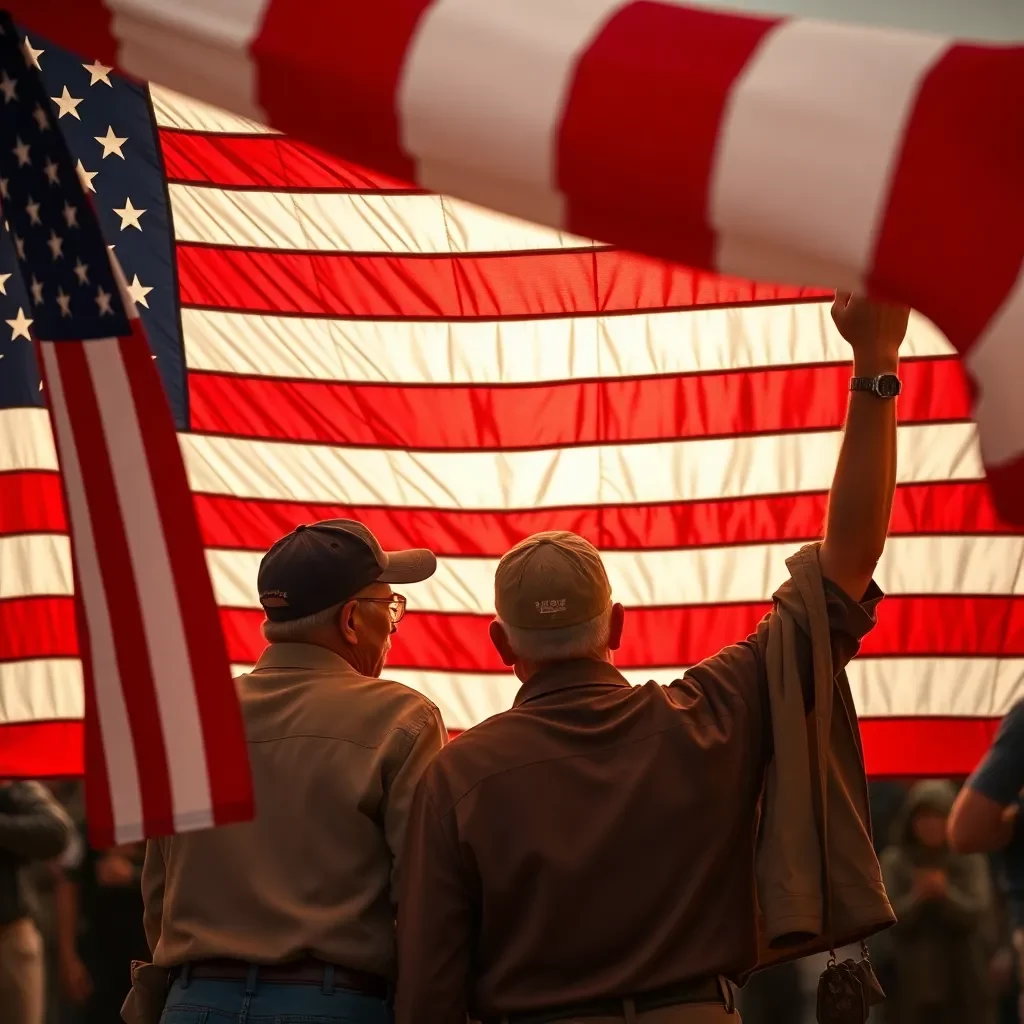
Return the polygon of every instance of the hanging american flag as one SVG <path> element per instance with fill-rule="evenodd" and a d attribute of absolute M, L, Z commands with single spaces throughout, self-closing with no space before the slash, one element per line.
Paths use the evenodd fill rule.
<path fill-rule="evenodd" d="M 91 838 L 98 847 L 252 817 L 251 790 L 240 715 L 190 504 L 190 494 L 169 411 L 132 298 L 106 243 L 57 123 L 68 110 L 57 101 L 57 116 L 35 66 L 39 52 L 22 47 L 12 20 L 0 12 L 0 195 L 14 261 L 3 282 L 19 299 L 18 313 L 7 325 L 26 342 L 32 334 L 44 372 L 35 394 L 45 385 L 59 460 L 73 556 L 83 693 L 91 711 L 86 717 L 86 781 Z M 3 704 L 16 706 L 22 693 L 4 682 Z M 49 425 L 34 409 L 37 431 Z M 18 582 L 5 570 L 5 584 Z"/>
<path fill-rule="evenodd" d="M 630 608 L 618 664 L 633 681 L 670 681 L 688 665 L 750 631 L 785 574 L 784 556 L 820 533 L 845 408 L 850 351 L 831 325 L 827 295 L 692 272 L 420 191 L 164 89 L 131 84 L 88 55 L 73 57 L 29 33 L 48 91 L 138 304 L 175 415 L 231 661 L 250 666 L 262 647 L 255 579 L 261 552 L 296 523 L 342 515 L 364 520 L 388 547 L 428 545 L 440 555 L 437 576 L 415 588 L 390 656 L 388 673 L 433 697 L 455 731 L 508 706 L 516 688 L 486 639 L 496 559 L 513 542 L 536 529 L 576 529 L 602 548 L 617 597 Z M 952 773 L 972 768 L 1000 715 L 1024 690 L 1024 544 L 1019 533 L 995 516 L 983 475 L 963 373 L 950 345 L 926 320 L 914 317 L 905 349 L 898 488 L 890 541 L 878 575 L 889 596 L 851 674 L 872 773 Z M 71 603 L 72 580 L 53 445 L 23 325 L 32 311 L 12 276 L 0 301 L 0 557 L 0 770 L 37 774 L 79 770 L 82 691 Z M 0 270 L 12 270 L 15 256 L 4 239 Z"/>

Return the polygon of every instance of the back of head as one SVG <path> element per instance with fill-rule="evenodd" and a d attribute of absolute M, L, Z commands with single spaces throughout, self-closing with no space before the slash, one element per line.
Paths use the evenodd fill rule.
<path fill-rule="evenodd" d="M 520 542 L 502 557 L 495 573 L 495 607 L 498 616 L 491 635 L 506 664 L 514 664 L 520 677 L 542 664 L 584 658 L 605 659 L 617 645 L 621 627 L 621 606 L 612 605 L 610 584 L 599 553 L 590 542 L 572 532 L 560 531 L 535 534 Z"/>

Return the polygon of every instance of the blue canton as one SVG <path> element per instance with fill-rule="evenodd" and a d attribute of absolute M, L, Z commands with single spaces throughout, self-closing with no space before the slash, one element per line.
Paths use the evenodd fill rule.
<path fill-rule="evenodd" d="M 186 375 L 179 314 L 172 222 L 158 134 L 147 88 L 116 75 L 109 67 L 57 48 L 41 37 L 14 36 L 7 22 L 0 40 L 0 199 L 7 228 L 0 233 L 0 408 L 44 404 L 29 328 L 40 338 L 55 340 L 121 335 L 129 330 L 102 244 L 112 244 L 140 313 L 179 430 L 188 426 Z M 104 239 L 88 228 L 91 215 L 84 195 L 89 193 Z M 58 127 L 67 147 L 59 145 Z"/>

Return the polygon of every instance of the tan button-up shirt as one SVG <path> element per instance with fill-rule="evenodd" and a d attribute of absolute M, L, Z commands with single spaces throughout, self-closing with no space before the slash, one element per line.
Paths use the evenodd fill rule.
<path fill-rule="evenodd" d="M 344 659 L 321 647 L 304 644 L 275 644 L 266 649 L 252 672 L 237 679 L 255 788 L 256 816 L 252 822 L 150 841 L 143 876 L 146 931 L 155 964 L 167 967 L 198 959 L 226 957 L 266 964 L 311 955 L 336 964 L 393 978 L 396 970 L 395 910 L 400 858 L 413 793 L 426 766 L 447 740 L 438 709 L 421 694 L 397 682 L 360 676 Z"/>

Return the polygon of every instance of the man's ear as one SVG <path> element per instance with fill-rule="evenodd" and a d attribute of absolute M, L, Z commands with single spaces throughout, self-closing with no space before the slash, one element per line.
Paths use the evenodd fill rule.
<path fill-rule="evenodd" d="M 608 645 L 610 651 L 618 650 L 620 646 L 623 632 L 625 611 L 623 604 L 617 603 L 612 606 L 609 634 L 609 640 Z"/>
<path fill-rule="evenodd" d="M 513 652 L 506 633 L 499 621 L 495 619 L 489 625 L 489 635 L 492 643 L 505 665 L 511 667 L 516 663 L 516 657 Z"/>
<path fill-rule="evenodd" d="M 355 600 L 350 600 L 343 605 L 339 612 L 337 624 L 340 632 L 348 644 L 355 645 L 358 643 L 358 636 L 355 627 L 355 613 L 359 603 Z"/>

